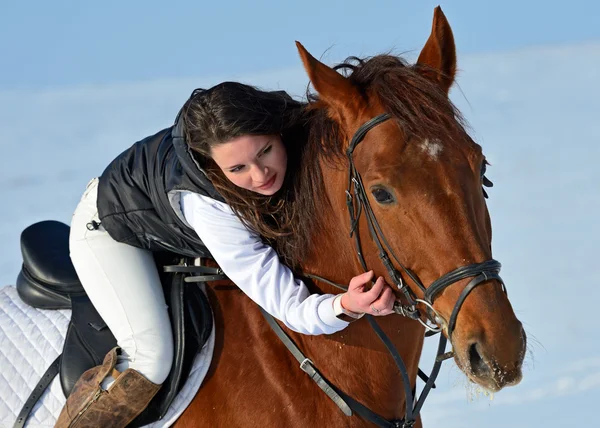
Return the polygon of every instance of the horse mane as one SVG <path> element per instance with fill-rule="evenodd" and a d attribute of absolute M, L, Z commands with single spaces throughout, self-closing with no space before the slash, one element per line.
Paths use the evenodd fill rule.
<path fill-rule="evenodd" d="M 369 104 L 369 96 L 375 96 L 384 108 L 398 123 L 406 137 L 436 138 L 448 141 L 458 135 L 464 135 L 466 125 L 462 115 L 436 83 L 426 78 L 418 70 L 419 65 L 410 65 L 400 57 L 384 54 L 365 59 L 350 57 L 334 67 L 349 79 L 363 97 L 365 104 Z M 289 266 L 297 269 L 308 254 L 312 244 L 312 236 L 323 231 L 322 212 L 332 208 L 326 196 L 322 171 L 320 167 L 322 161 L 335 167 L 345 166 L 344 135 L 338 123 L 332 119 L 319 96 L 307 87 L 306 125 L 304 138 L 305 142 L 296 148 L 297 152 L 290 156 L 290 166 L 296 173 L 288 196 L 294 227 L 293 232 L 273 243 L 279 254 Z"/>

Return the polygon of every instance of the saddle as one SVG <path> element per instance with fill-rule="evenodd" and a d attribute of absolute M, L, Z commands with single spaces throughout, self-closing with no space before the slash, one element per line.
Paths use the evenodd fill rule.
<path fill-rule="evenodd" d="M 117 345 L 116 340 L 87 296 L 79 281 L 69 255 L 69 226 L 57 221 L 43 221 L 31 225 L 22 232 L 21 241 L 23 264 L 17 279 L 17 290 L 21 299 L 31 306 L 42 309 L 71 309 L 72 313 L 62 353 L 49 368 L 25 404 L 14 427 L 22 427 L 33 406 L 58 372 L 64 396 L 68 397 L 75 383 L 86 370 L 101 364 L 106 353 Z M 147 407 L 129 426 L 138 427 L 154 422 L 165 415 L 171 403 L 187 379 L 195 357 L 202 348 L 212 331 L 212 313 L 205 294 L 196 283 L 225 278 L 218 268 L 193 266 L 195 260 L 166 253 L 156 253 L 155 258 L 160 274 L 173 331 L 174 349 L 174 359 L 170 374 L 160 390 Z M 207 276 L 190 276 L 194 273 L 211 273 Z"/>

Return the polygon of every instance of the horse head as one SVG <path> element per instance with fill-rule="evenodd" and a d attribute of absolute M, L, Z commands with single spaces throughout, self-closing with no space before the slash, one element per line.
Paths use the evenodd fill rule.
<path fill-rule="evenodd" d="M 392 55 L 381 55 L 362 60 L 356 58 L 333 69 L 318 61 L 298 42 L 297 47 L 309 78 L 317 94 L 310 105 L 319 119 L 311 138 L 317 138 L 326 159 L 321 159 L 323 191 L 341 228 L 344 242 L 337 253 L 342 260 L 349 253 L 357 274 L 367 267 L 384 276 L 396 289 L 398 301 L 412 300 L 421 315 L 438 325 L 452 343 L 456 363 L 471 380 L 492 391 L 518 383 L 522 376 L 521 369 L 526 347 L 526 337 L 521 324 L 514 313 L 498 273 L 499 264 L 492 260 L 492 232 L 490 218 L 482 185 L 490 184 L 485 175 L 487 162 L 481 147 L 470 138 L 460 114 L 448 97 L 456 72 L 456 53 L 452 29 L 439 7 L 435 10 L 432 31 L 414 66 Z M 347 233 L 352 229 L 359 236 L 363 262 L 357 255 Z M 382 264 L 382 248 L 393 266 Z M 349 217 L 347 206 L 348 200 L 352 204 Z M 404 285 L 410 292 L 401 292 Z"/>

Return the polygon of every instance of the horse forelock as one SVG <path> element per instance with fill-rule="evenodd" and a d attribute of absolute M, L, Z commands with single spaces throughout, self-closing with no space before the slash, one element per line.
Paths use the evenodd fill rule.
<path fill-rule="evenodd" d="M 376 106 L 392 116 L 399 125 L 405 136 L 415 137 L 421 140 L 429 139 L 433 141 L 463 140 L 468 125 L 462 115 L 439 85 L 426 77 L 416 65 L 409 65 L 403 58 L 387 54 L 383 54 L 369 58 L 351 57 L 333 68 L 339 71 L 357 88 L 364 99 L 365 111 L 369 112 L 368 106 Z M 310 145 L 319 148 L 318 155 L 327 160 L 343 159 L 346 136 L 341 128 L 340 124 L 333 119 L 331 113 L 318 95 L 307 90 L 308 107 L 313 113 L 310 125 Z M 365 116 L 364 121 L 372 118 Z"/>

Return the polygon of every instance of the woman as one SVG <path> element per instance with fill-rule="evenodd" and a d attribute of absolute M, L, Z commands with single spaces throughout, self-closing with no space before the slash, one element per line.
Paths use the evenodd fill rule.
<path fill-rule="evenodd" d="M 73 216 L 70 240 L 71 257 L 83 287 L 117 340 L 121 352 L 111 351 L 102 365 L 89 370 L 78 380 L 57 422 L 57 426 L 125 426 L 145 408 L 169 374 L 173 357 L 172 333 L 162 289 L 152 252 L 160 250 L 195 257 L 213 257 L 228 277 L 253 300 L 291 329 L 304 334 L 330 334 L 342 329 L 366 312 L 384 316 L 391 313 L 395 296 L 380 276 L 368 292 L 363 287 L 373 278 L 372 270 L 353 278 L 346 293 L 338 295 L 312 295 L 284 262 L 293 267 L 289 249 L 307 247 L 306 243 L 298 242 L 294 200 L 302 196 L 293 192 L 306 134 L 306 108 L 283 92 L 264 92 L 243 84 L 226 82 L 207 90 L 195 90 L 180 112 L 174 126 L 136 143 L 116 158 L 98 178 L 90 182 Z"/>

